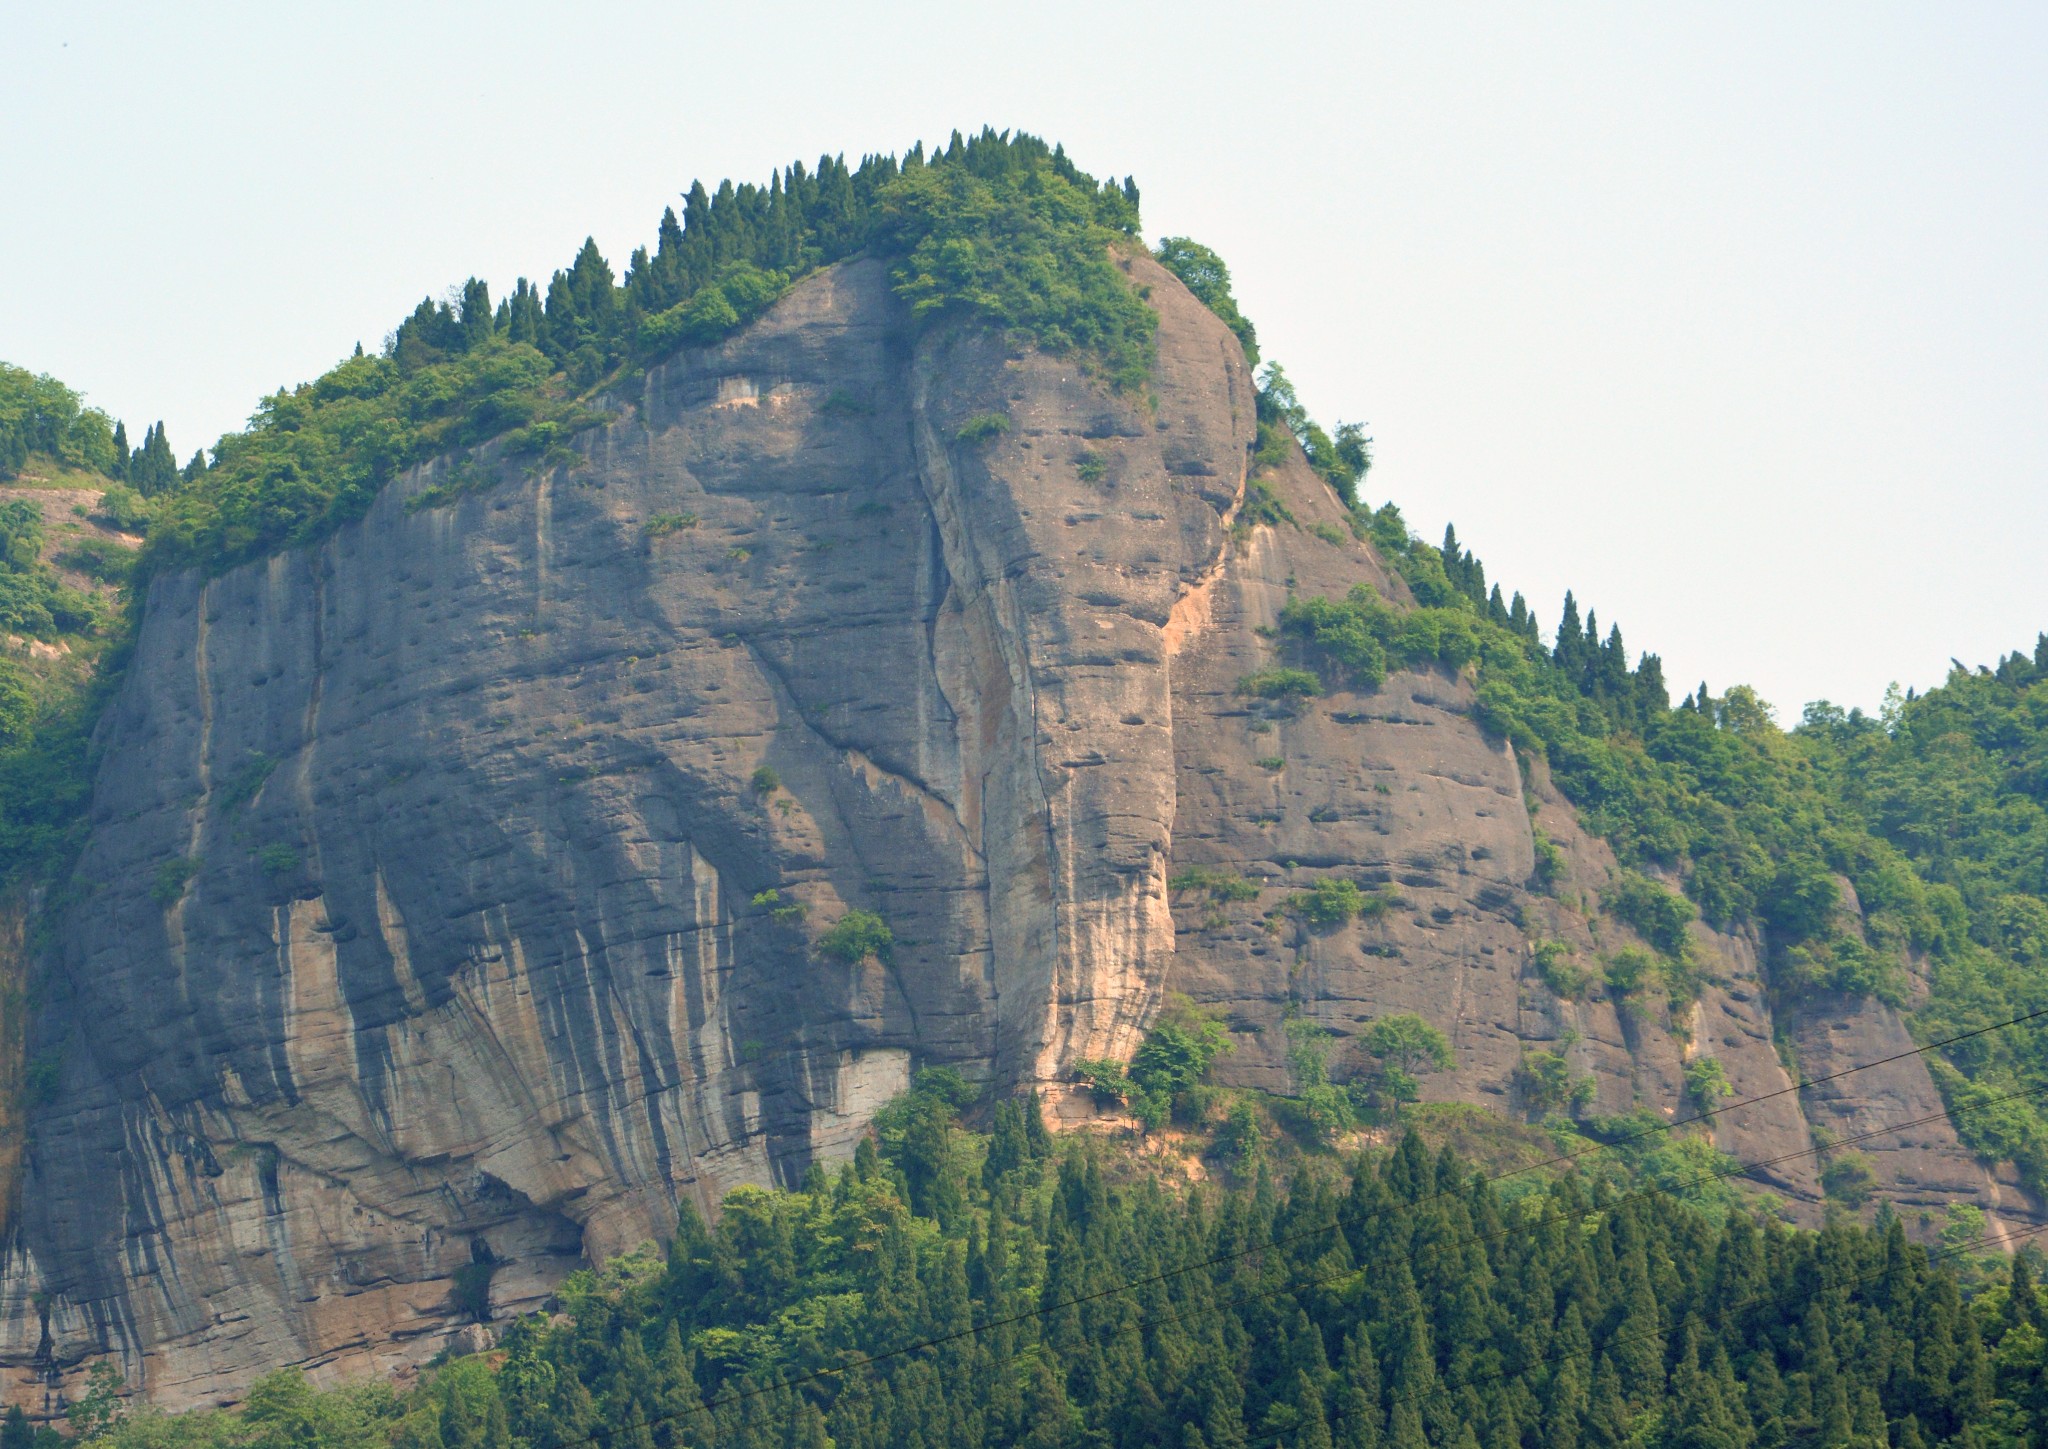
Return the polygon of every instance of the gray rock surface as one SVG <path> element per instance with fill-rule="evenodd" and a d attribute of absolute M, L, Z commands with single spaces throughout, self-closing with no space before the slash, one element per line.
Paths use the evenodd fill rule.
<path fill-rule="evenodd" d="M 1685 1054 L 1711 1052 L 1744 1098 L 1785 1087 L 1752 943 L 1702 935 L 1719 967 L 1689 1033 L 1548 993 L 1529 965 L 1535 931 L 1598 950 L 1568 894 L 1596 898 L 1613 864 L 1539 775 L 1473 725 L 1464 681 L 1413 673 L 1263 720 L 1235 692 L 1289 593 L 1403 589 L 1349 532 L 1329 491 L 1297 461 L 1277 485 L 1300 525 L 1233 530 L 1254 426 L 1253 386 L 1232 336 L 1161 269 L 1134 261 L 1162 322 L 1152 395 L 1112 399 L 1071 363 L 968 332 L 916 334 L 872 261 L 814 275 L 741 337 L 657 368 L 565 467 L 532 473 L 489 450 L 414 471 L 327 542 L 222 576 L 156 579 L 128 677 L 106 718 L 81 890 L 58 919 L 37 1046 L 61 1077 L 29 1126 L 19 1215 L 0 1275 L 0 1358 L 13 1398 L 47 1395 L 103 1353 L 167 1407 L 221 1400 L 281 1362 L 329 1376 L 417 1364 L 466 1330 L 453 1275 L 486 1264 L 494 1318 L 539 1307 L 567 1270 L 669 1233 L 678 1207 L 845 1157 L 874 1110 L 929 1061 L 1009 1089 L 1062 1082 L 1075 1058 L 1129 1054 L 1169 990 L 1223 1008 L 1236 1031 L 1235 1080 L 1285 1091 L 1282 1016 L 1297 1008 L 1348 1042 L 1372 1016 L 1413 1009 L 1445 1028 L 1459 1059 L 1426 1093 L 1519 1111 L 1512 1084 L 1524 1045 L 1565 1044 L 1608 1110 L 1679 1111 Z M 1288 889 L 1334 871 L 1397 889 L 1398 910 L 1324 935 L 1261 917 Z M 1722 1149 L 1753 1160 L 1803 1151 L 1808 1122 L 1790 1093 L 1718 1119 Z M 1940 1123 L 1887 1182 L 1946 1196 L 1996 1191 Z M 1217 910 L 1167 888 L 1172 870 L 1200 863 L 1261 877 L 1260 900 Z M 815 943 L 853 908 L 879 913 L 896 937 L 887 959 L 841 962 Z M 1898 1037 L 1897 1015 L 1869 1005 L 1847 1031 L 1800 1026 L 1800 1057 Z M 1570 863 L 1567 889 L 1535 896 L 1529 797 Z M 1811 1162 L 1784 1162 L 1771 1182 L 1808 1208 L 1818 1199 Z M 1911 1060 L 1885 1079 L 1901 1104 L 1932 1093 Z M 963 423 L 999 411 L 1008 431 L 963 443 Z"/>

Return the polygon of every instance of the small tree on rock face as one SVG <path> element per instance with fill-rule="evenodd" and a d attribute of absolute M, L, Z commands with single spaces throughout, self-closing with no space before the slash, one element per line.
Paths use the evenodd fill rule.
<path fill-rule="evenodd" d="M 895 939 L 891 930 L 878 914 L 856 908 L 848 911 L 838 922 L 822 934 L 816 943 L 819 954 L 851 966 L 857 965 L 873 956 L 886 960 Z"/>
<path fill-rule="evenodd" d="M 1701 1055 L 1686 1063 L 1683 1070 L 1685 1089 L 1700 1114 L 1708 1113 L 1718 1108 L 1722 1100 L 1734 1095 L 1734 1089 L 1727 1077 L 1722 1063 L 1714 1057 Z"/>
<path fill-rule="evenodd" d="M 1186 996 L 1174 995 L 1127 1068 L 1111 1059 L 1077 1061 L 1073 1068 L 1077 1079 L 1092 1088 L 1099 1106 L 1125 1102 L 1148 1129 L 1165 1125 L 1179 1108 L 1185 1113 L 1191 1092 L 1203 1082 L 1214 1060 L 1232 1050 L 1228 1032 L 1221 1022 L 1198 1008 Z"/>
<path fill-rule="evenodd" d="M 1416 1100 L 1419 1094 L 1418 1073 L 1451 1068 L 1456 1059 L 1444 1034 L 1420 1015 L 1404 1013 L 1375 1019 L 1365 1034 L 1365 1047 L 1381 1064 L 1382 1094 L 1398 1109 L 1398 1103 Z"/>
<path fill-rule="evenodd" d="M 94 1439 L 111 1431 L 125 1415 L 125 1380 L 111 1361 L 103 1358 L 93 1363 L 87 1372 L 85 1392 L 69 1409 L 69 1418 L 78 1440 Z"/>

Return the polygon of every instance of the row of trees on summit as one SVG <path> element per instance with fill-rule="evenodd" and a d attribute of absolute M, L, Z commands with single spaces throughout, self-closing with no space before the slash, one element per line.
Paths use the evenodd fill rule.
<path fill-rule="evenodd" d="M 125 424 L 111 420 L 103 411 L 86 406 L 78 394 L 58 380 L 0 362 L 0 483 L 16 478 L 35 456 L 57 467 L 98 475 L 149 497 L 176 487 L 184 477 L 171 449 L 161 421 L 146 427 L 142 445 L 131 447 Z M 188 466 L 193 473 L 205 467 L 203 453 Z"/>

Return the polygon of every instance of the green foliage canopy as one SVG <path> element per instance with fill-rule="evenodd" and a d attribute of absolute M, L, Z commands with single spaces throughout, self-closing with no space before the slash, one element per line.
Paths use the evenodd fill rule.
<path fill-rule="evenodd" d="M 367 1387 L 314 1392 L 293 1372 L 264 1378 L 237 1411 L 116 1418 L 98 1430 L 106 1449 L 563 1449 L 617 1439 L 642 1449 L 896 1449 L 1044 1449 L 1232 1445 L 1908 1445 L 2019 1449 L 2039 1432 L 2044 1398 L 2043 1307 L 2025 1259 L 1970 1298 L 1954 1265 L 1907 1241 L 1901 1223 L 1802 1234 L 1718 1200 L 1702 1212 L 1677 1194 L 1726 1164 L 1701 1137 L 1671 1140 L 1641 1154 L 1643 1171 L 1676 1189 L 1627 1193 L 1570 1176 L 1512 1199 L 1409 1134 L 1392 1150 L 1278 1184 L 1262 1172 L 1238 1187 L 1177 1189 L 1072 1142 L 1061 1152 L 1007 1103 L 991 1137 L 964 1130 L 953 1085 L 924 1075 L 848 1167 L 813 1171 L 800 1191 L 735 1190 L 712 1228 L 687 1207 L 666 1257 L 634 1256 L 563 1285 L 564 1316 L 510 1324 L 497 1353 L 440 1364 L 402 1394 Z"/>
<path fill-rule="evenodd" d="M 484 283 L 472 278 L 449 301 L 424 300 L 373 356 L 357 354 L 315 381 L 264 398 L 247 430 L 220 439 L 210 463 L 166 496 L 143 568 L 196 567 L 214 571 L 315 538 L 361 513 L 401 468 L 499 439 L 482 465 L 489 474 L 568 461 L 567 438 L 604 418 L 608 390 L 680 346 L 713 344 L 756 318 L 805 273 L 868 250 L 891 260 L 893 285 L 925 326 L 956 318 L 1004 329 L 1045 350 L 1072 355 L 1112 388 L 1141 387 L 1151 367 L 1156 320 L 1114 259 L 1137 231 L 1137 187 L 1096 181 L 1034 136 L 986 131 L 931 153 L 868 157 L 853 169 L 838 157 L 787 167 L 766 185 L 691 186 L 680 222 L 671 209 L 659 223 L 656 248 L 635 250 L 622 281 L 591 240 L 542 289 L 523 279 L 495 306 Z M 89 414 L 62 424 L 80 435 L 76 448 L 99 451 Z M 9 414 L 0 388 L 0 430 Z"/>

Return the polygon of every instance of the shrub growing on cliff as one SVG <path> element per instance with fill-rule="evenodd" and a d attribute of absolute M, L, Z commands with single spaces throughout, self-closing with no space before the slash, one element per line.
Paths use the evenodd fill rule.
<path fill-rule="evenodd" d="M 1606 985 L 1611 995 L 1624 1006 L 1634 1006 L 1644 994 L 1658 983 L 1661 975 L 1658 958 L 1650 952 L 1635 946 L 1625 946 L 1612 953 L 1607 960 L 1604 973 Z"/>
<path fill-rule="evenodd" d="M 1012 426 L 1008 416 L 998 411 L 973 416 L 961 425 L 956 434 L 956 441 L 967 446 L 975 446 L 989 441 L 1008 432 Z"/>
<path fill-rule="evenodd" d="M 1335 1043 L 1332 1033 L 1318 1023 L 1296 1016 L 1286 1022 L 1288 1072 L 1295 1090 L 1293 1109 L 1299 1135 L 1312 1146 L 1325 1147 L 1357 1124 L 1349 1094 L 1330 1080 L 1329 1061 Z"/>
<path fill-rule="evenodd" d="M 1692 904 L 1659 884 L 1633 871 L 1623 870 L 1602 901 L 1608 913 L 1632 926 L 1643 938 L 1667 956 L 1680 957 L 1686 952 L 1690 941 L 1689 926 L 1697 914 Z"/>
<path fill-rule="evenodd" d="M 1419 1074 L 1450 1068 L 1456 1059 L 1445 1035 L 1424 1017 L 1411 1013 L 1397 1013 L 1373 1020 L 1364 1035 L 1365 1050 L 1379 1063 L 1375 1080 L 1366 1085 L 1377 1106 L 1397 1112 L 1400 1104 L 1415 1101 L 1419 1095 Z"/>
<path fill-rule="evenodd" d="M 1734 1096 L 1734 1088 L 1728 1080 L 1723 1064 L 1716 1058 L 1700 1054 L 1684 1065 L 1685 1091 L 1699 1113 L 1711 1112 L 1725 1099 Z"/>
<path fill-rule="evenodd" d="M 1544 940 L 1534 945 L 1532 959 L 1540 977 L 1548 989 L 1561 998 L 1571 1000 L 1582 998 L 1590 988 L 1594 974 L 1575 960 L 1567 943 L 1555 940 Z"/>
<path fill-rule="evenodd" d="M 648 539 L 658 539 L 674 533 L 698 527 L 700 521 L 697 515 L 687 512 L 657 512 L 643 522 L 641 531 Z"/>
<path fill-rule="evenodd" d="M 202 863 L 193 858 L 178 858 L 161 862 L 155 875 L 150 892 L 152 899 L 159 905 L 169 907 L 182 898 L 188 883 L 199 871 Z"/>
<path fill-rule="evenodd" d="M 1825 1153 L 1820 1179 L 1824 1193 L 1830 1199 L 1852 1209 L 1860 1208 L 1868 1201 L 1876 1185 L 1876 1175 L 1870 1160 L 1865 1154 L 1851 1150 L 1838 1150 Z"/>
<path fill-rule="evenodd" d="M 1257 399 L 1260 440 L 1254 463 L 1270 467 L 1284 459 L 1287 441 L 1298 444 L 1311 468 L 1331 486 L 1347 509 L 1358 506 L 1357 485 L 1371 465 L 1371 440 L 1365 437 L 1362 424 L 1341 424 L 1334 439 L 1309 416 L 1279 364 L 1269 362 L 1261 375 Z"/>
<path fill-rule="evenodd" d="M 1202 892 L 1218 903 L 1249 901 L 1257 897 L 1261 888 L 1259 883 L 1232 872 L 1205 866 L 1190 866 L 1177 871 L 1169 878 L 1168 889 L 1174 891 Z"/>
<path fill-rule="evenodd" d="M 1176 1116 L 1187 1120 L 1195 1115 L 1196 1095 L 1216 1059 L 1232 1050 L 1228 1032 L 1221 1022 L 1195 1006 L 1186 996 L 1174 995 L 1126 1068 L 1112 1059 L 1085 1059 L 1074 1063 L 1075 1079 L 1090 1087 L 1099 1105 L 1127 1104 L 1143 1124 L 1155 1130 Z"/>
<path fill-rule="evenodd" d="M 1289 899 L 1289 906 L 1311 925 L 1331 928 L 1347 923 L 1365 907 L 1366 895 L 1354 881 L 1330 876 L 1318 881 L 1310 889 L 1296 892 Z"/>
<path fill-rule="evenodd" d="M 1367 892 L 1351 880 L 1340 877 L 1325 877 L 1306 890 L 1294 892 L 1288 900 L 1288 906 L 1313 926 L 1327 928 L 1341 926 L 1356 917 L 1377 918 L 1393 907 L 1395 898 L 1392 892 L 1381 890 Z"/>
<path fill-rule="evenodd" d="M 1582 1108 L 1593 1100 L 1597 1085 L 1591 1077 L 1573 1074 L 1567 1055 L 1558 1051 L 1524 1048 L 1516 1070 L 1515 1083 L 1518 1092 L 1526 1106 L 1539 1113 Z"/>
<path fill-rule="evenodd" d="M 1321 680 L 1314 674 L 1300 668 L 1270 667 L 1255 671 L 1240 678 L 1236 686 L 1236 694 L 1270 700 L 1291 701 L 1318 695 L 1322 692 Z"/>
<path fill-rule="evenodd" d="M 1282 523 L 1295 523 L 1294 515 L 1281 499 L 1270 483 L 1261 479 L 1255 479 L 1247 484 L 1245 498 L 1237 517 L 1235 528 L 1248 532 L 1251 527 L 1260 525 L 1277 526 Z"/>
<path fill-rule="evenodd" d="M 1076 1059 L 1072 1069 L 1074 1080 L 1090 1089 L 1096 1106 L 1102 1108 L 1125 1105 L 1135 1092 L 1126 1066 L 1112 1058 Z"/>
<path fill-rule="evenodd" d="M 887 960 L 895 939 L 893 933 L 880 916 L 856 907 L 850 910 L 818 938 L 816 948 L 819 954 L 851 966 L 873 957 Z"/>

